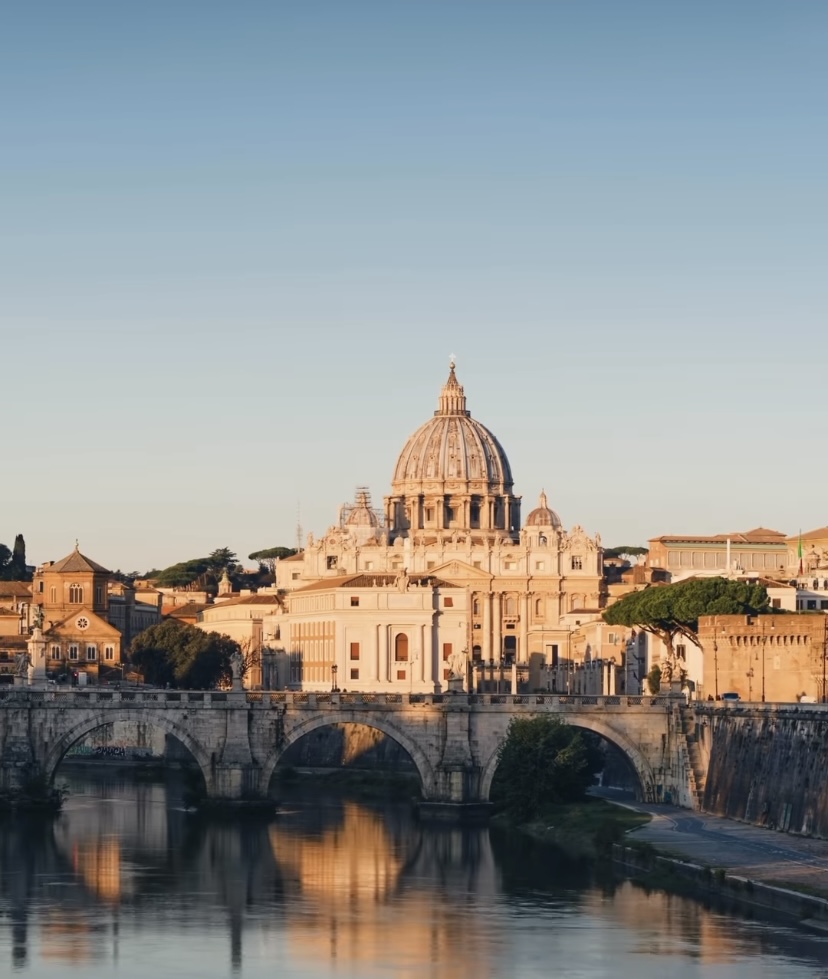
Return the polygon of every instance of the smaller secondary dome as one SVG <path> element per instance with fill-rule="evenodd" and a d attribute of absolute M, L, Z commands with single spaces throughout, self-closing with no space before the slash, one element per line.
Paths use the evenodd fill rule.
<path fill-rule="evenodd" d="M 538 527 L 560 529 L 562 525 L 559 517 L 548 505 L 548 499 L 543 489 L 540 495 L 538 507 L 531 511 L 528 516 L 525 523 L 525 527 Z"/>
<path fill-rule="evenodd" d="M 351 504 L 344 504 L 340 509 L 340 516 L 339 523 L 340 527 L 347 530 L 357 541 L 361 545 L 372 539 L 378 538 L 384 526 L 382 514 L 373 508 L 370 493 L 366 487 L 357 487 L 355 502 Z"/>

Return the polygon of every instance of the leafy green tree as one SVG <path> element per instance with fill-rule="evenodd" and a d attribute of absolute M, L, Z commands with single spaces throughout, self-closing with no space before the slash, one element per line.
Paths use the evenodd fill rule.
<path fill-rule="evenodd" d="M 238 563 L 237 554 L 230 549 L 225 547 L 214 550 L 207 559 L 208 569 L 219 578 L 225 569 L 229 571 L 235 570 Z"/>
<path fill-rule="evenodd" d="M 515 819 L 526 821 L 540 814 L 545 806 L 578 801 L 584 797 L 596 774 L 604 767 L 603 754 L 576 729 L 549 715 L 540 715 L 535 717 L 516 717 L 511 720 L 506 737 L 498 749 L 498 767 L 492 791 L 494 800 L 501 803 Z"/>
<path fill-rule="evenodd" d="M 31 575 L 27 572 L 24 537 L 19 533 L 15 539 L 12 551 L 4 544 L 0 544 L 0 580 L 22 581 L 31 580 Z"/>
<path fill-rule="evenodd" d="M 26 550 L 24 538 L 22 534 L 17 534 L 14 543 L 11 561 L 12 567 L 16 580 L 25 580 L 27 577 Z"/>
<path fill-rule="evenodd" d="M 5 544 L 0 544 L 0 580 L 11 580 L 12 570 L 12 552 Z"/>
<path fill-rule="evenodd" d="M 207 557 L 186 561 L 173 565 L 161 571 L 155 578 L 156 585 L 160 587 L 179 588 L 199 587 L 206 588 L 208 584 L 213 583 L 213 576 L 208 574 L 210 569 Z"/>
<path fill-rule="evenodd" d="M 715 577 L 707 578 L 693 578 L 671 585 L 651 587 L 628 594 L 605 610 L 602 617 L 609 625 L 620 625 L 643 630 L 659 637 L 664 642 L 671 660 L 674 654 L 674 642 L 677 637 L 684 637 L 701 648 L 698 633 L 698 621 L 701 616 L 734 614 L 755 615 L 771 612 L 766 589 L 761 585 Z"/>
<path fill-rule="evenodd" d="M 248 555 L 249 559 L 256 561 L 262 566 L 268 570 L 271 574 L 275 572 L 275 566 L 277 561 L 293 555 L 297 553 L 297 548 L 279 547 L 272 547 L 253 552 Z"/>
<path fill-rule="evenodd" d="M 168 619 L 139 633 L 130 646 L 131 664 L 143 674 L 146 682 L 156 686 L 167 686 L 188 689 L 210 689 L 231 679 L 231 657 L 236 652 L 241 653 L 239 645 L 227 636 L 212 632 L 205 632 L 188 624 Z"/>

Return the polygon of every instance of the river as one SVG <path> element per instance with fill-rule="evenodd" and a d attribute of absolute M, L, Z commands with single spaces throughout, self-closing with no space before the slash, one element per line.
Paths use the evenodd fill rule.
<path fill-rule="evenodd" d="M 207 823 L 185 813 L 175 788 L 123 780 L 71 778 L 66 810 L 54 821 L 22 820 L 0 822 L 0 975 L 137 979 L 243 977 L 455 979 L 531 979 L 556 975 L 574 979 L 609 976 L 654 979 L 828 976 L 828 939 L 791 928 L 720 914 L 695 901 L 645 889 L 557 851 L 493 828 L 448 829 L 419 824 L 406 806 L 378 807 L 297 790 L 271 822 L 251 819 Z"/>

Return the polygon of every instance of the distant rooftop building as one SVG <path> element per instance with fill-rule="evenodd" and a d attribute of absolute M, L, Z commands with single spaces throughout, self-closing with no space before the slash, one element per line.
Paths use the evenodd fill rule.
<path fill-rule="evenodd" d="M 648 562 L 651 567 L 664 569 L 675 575 L 696 571 L 727 572 L 755 571 L 773 575 L 787 575 L 789 545 L 785 534 L 762 526 L 748 531 L 726 533 L 709 536 L 684 534 L 660 536 L 649 540 L 649 553 Z"/>

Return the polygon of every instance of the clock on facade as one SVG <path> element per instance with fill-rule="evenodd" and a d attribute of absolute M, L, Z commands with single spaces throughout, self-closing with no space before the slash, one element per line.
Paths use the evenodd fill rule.
<path fill-rule="evenodd" d="M 79 616 L 76 621 L 76 627 L 80 630 L 84 630 L 88 628 L 90 624 L 88 618 L 84 616 Z"/>

